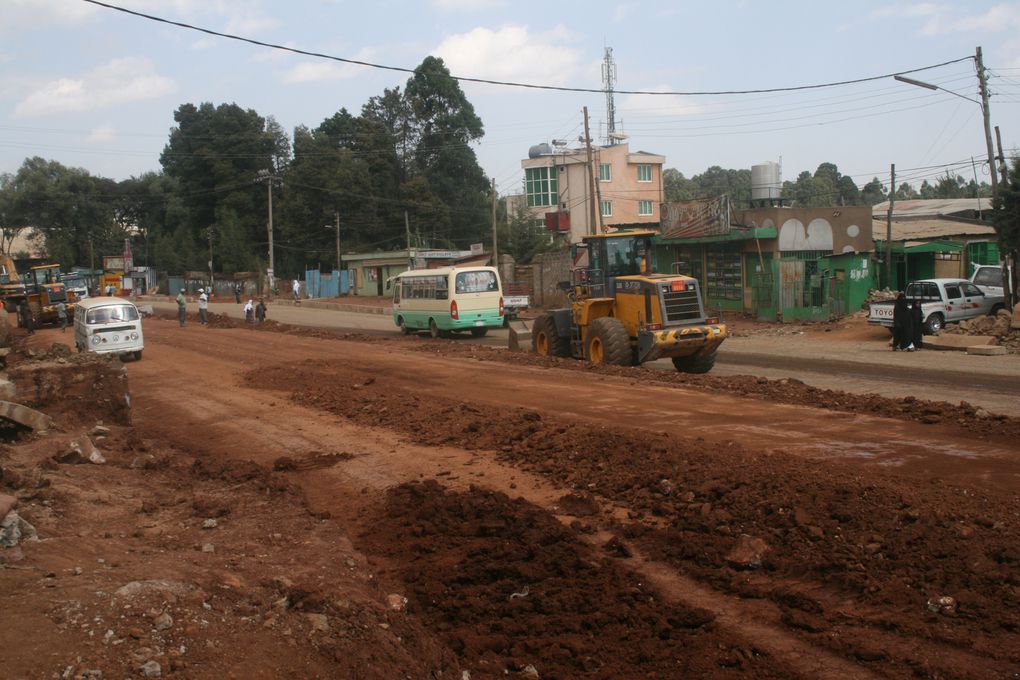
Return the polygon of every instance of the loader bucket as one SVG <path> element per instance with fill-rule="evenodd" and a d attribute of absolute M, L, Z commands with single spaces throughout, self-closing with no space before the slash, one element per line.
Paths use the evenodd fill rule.
<path fill-rule="evenodd" d="M 531 351 L 532 333 L 530 321 L 522 319 L 515 319 L 508 322 L 508 328 L 509 332 L 508 339 L 508 346 L 511 351 Z"/>

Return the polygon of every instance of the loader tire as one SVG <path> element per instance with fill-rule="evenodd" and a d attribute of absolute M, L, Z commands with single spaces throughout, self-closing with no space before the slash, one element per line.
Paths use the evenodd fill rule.
<path fill-rule="evenodd" d="M 532 328 L 532 345 L 535 352 L 541 356 L 570 357 L 570 342 L 568 337 L 563 337 L 558 335 L 554 318 L 549 314 L 542 314 L 535 319 Z"/>
<path fill-rule="evenodd" d="M 593 321 L 589 326 L 587 341 L 587 358 L 591 363 L 624 366 L 633 365 L 634 358 L 628 333 L 620 320 L 612 317 L 602 317 Z"/>
<path fill-rule="evenodd" d="M 698 374 L 702 374 L 710 372 L 714 366 L 716 359 L 716 352 L 714 351 L 706 355 L 695 355 L 683 357 L 674 357 L 672 361 L 677 371 L 687 373 Z"/>

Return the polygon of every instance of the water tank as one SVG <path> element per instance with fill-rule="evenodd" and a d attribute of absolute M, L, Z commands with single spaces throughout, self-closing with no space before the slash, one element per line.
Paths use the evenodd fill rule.
<path fill-rule="evenodd" d="M 536 158 L 554 153 L 552 147 L 547 143 L 540 143 L 529 148 L 529 158 Z"/>
<path fill-rule="evenodd" d="M 766 200 L 779 199 L 782 187 L 780 165 L 771 161 L 751 166 L 751 200 Z"/>

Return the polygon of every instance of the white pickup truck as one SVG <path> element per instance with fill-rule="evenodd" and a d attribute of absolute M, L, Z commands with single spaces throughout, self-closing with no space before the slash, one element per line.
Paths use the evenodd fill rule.
<path fill-rule="evenodd" d="M 973 283 L 965 279 L 931 279 L 910 282 L 904 291 L 907 299 L 913 301 L 920 300 L 925 334 L 932 335 L 937 333 L 947 324 L 988 314 L 994 314 L 1004 307 L 1004 297 L 1000 295 L 987 295 Z M 871 303 L 869 310 L 869 323 L 892 328 L 894 300 Z"/>

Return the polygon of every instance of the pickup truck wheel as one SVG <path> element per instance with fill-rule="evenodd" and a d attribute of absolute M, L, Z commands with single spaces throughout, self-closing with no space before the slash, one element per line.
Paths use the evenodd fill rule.
<path fill-rule="evenodd" d="M 712 351 L 711 353 L 703 356 L 674 357 L 672 360 L 673 364 L 677 371 L 687 373 L 698 374 L 702 374 L 710 372 L 714 366 L 716 359 L 716 351 Z"/>
<path fill-rule="evenodd" d="M 622 322 L 618 319 L 611 317 L 602 317 L 594 320 L 590 325 L 587 341 L 587 358 L 591 363 L 624 366 L 633 365 L 633 354 L 630 344 L 630 338 Z"/>
<path fill-rule="evenodd" d="M 934 313 L 925 321 L 924 328 L 925 335 L 934 335 L 941 331 L 944 326 L 944 317 L 939 313 Z"/>
<path fill-rule="evenodd" d="M 568 337 L 562 337 L 558 335 L 554 318 L 549 314 L 542 314 L 533 321 L 532 332 L 532 343 L 534 351 L 541 356 L 562 357 L 570 357 L 570 342 Z"/>
<path fill-rule="evenodd" d="M 1002 310 L 1006 307 L 1002 304 L 997 304 L 989 311 L 989 316 L 995 316 Z"/>

